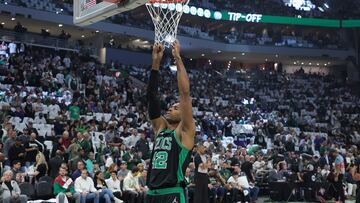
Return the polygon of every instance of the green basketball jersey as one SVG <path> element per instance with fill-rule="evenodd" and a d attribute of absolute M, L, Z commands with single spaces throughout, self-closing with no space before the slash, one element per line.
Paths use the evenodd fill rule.
<path fill-rule="evenodd" d="M 184 176 L 186 169 L 189 164 L 191 160 L 191 154 L 189 150 L 184 147 L 176 135 L 176 130 L 165 130 L 165 129 L 160 132 L 156 138 L 151 156 L 151 161 L 149 166 L 148 181 L 148 185 L 149 189 L 153 190 L 158 189 L 175 187 L 180 185 L 184 185 Z"/>

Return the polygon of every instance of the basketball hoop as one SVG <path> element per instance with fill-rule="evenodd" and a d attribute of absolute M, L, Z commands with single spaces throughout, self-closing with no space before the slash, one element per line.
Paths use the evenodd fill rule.
<path fill-rule="evenodd" d="M 155 44 L 161 44 L 168 48 L 171 47 L 175 40 L 176 40 L 178 24 L 183 13 L 183 7 L 189 3 L 189 0 L 149 0 L 146 6 L 151 16 L 155 29 Z"/>

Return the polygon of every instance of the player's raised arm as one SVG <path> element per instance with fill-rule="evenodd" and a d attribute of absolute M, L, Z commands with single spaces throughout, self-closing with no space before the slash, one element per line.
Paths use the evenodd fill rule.
<path fill-rule="evenodd" d="M 180 55 L 180 45 L 179 41 L 174 42 L 172 53 L 175 59 L 177 68 L 177 76 L 180 99 L 181 119 L 178 131 L 180 131 L 181 135 L 180 134 L 183 145 L 190 150 L 194 147 L 195 128 L 195 123 L 193 118 L 192 109 L 192 101 L 190 95 L 190 84 L 188 76 Z"/>
<path fill-rule="evenodd" d="M 153 59 L 151 74 L 150 72 L 150 77 L 147 89 L 148 110 L 149 116 L 150 119 L 152 124 L 155 136 L 157 135 L 160 130 L 166 127 L 166 122 L 164 118 L 162 118 L 161 114 L 161 110 L 159 97 L 158 93 L 159 83 L 159 70 L 164 51 L 164 47 L 161 45 L 154 45 L 152 55 L 152 61 Z"/>

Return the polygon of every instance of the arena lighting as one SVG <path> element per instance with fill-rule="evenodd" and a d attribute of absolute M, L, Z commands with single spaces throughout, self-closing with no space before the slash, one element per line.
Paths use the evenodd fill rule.
<path fill-rule="evenodd" d="M 312 63 L 309 63 L 309 65 L 312 65 Z"/>
<path fill-rule="evenodd" d="M 49 32 L 51 30 L 47 29 L 46 28 L 46 32 Z"/>
<path fill-rule="evenodd" d="M 190 62 L 191 61 L 194 59 L 190 58 Z"/>
<path fill-rule="evenodd" d="M 2 21 L 1 25 L 5 25 L 4 21 L 3 23 Z"/>
<path fill-rule="evenodd" d="M 242 53 L 242 56 L 246 55 L 244 54 L 246 53 Z"/>
<path fill-rule="evenodd" d="M 6 5 L 9 3 L 7 2 L 3 3 Z"/>
<path fill-rule="evenodd" d="M 13 18 L 10 19 L 13 21 L 15 21 L 17 19 L 13 17 Z"/>
<path fill-rule="evenodd" d="M 301 65 L 304 65 L 304 62 L 302 62 Z"/>
<path fill-rule="evenodd" d="M 237 57 L 233 57 L 234 61 L 236 58 Z"/>
<path fill-rule="evenodd" d="M 322 12 L 324 12 L 324 9 L 322 7 L 318 7 L 318 9 Z"/>
<path fill-rule="evenodd" d="M 86 36 L 83 35 L 80 37 L 84 38 Z"/>
<path fill-rule="evenodd" d="M 298 63 L 294 62 L 294 66 L 295 65 Z"/>
<path fill-rule="evenodd" d="M 327 66 L 326 62 L 324 65 Z"/>
<path fill-rule="evenodd" d="M 318 66 L 321 64 L 317 63 L 317 67 Z"/>
<path fill-rule="evenodd" d="M 277 58 L 280 56 L 277 54 L 274 56 Z"/>
<path fill-rule="evenodd" d="M 99 30 L 94 31 L 97 33 L 99 33 Z"/>
<path fill-rule="evenodd" d="M 206 56 L 204 55 L 206 54 L 201 54 L 202 57 Z"/>
<path fill-rule="evenodd" d="M 63 27 L 63 24 L 60 24 L 57 26 L 62 27 Z"/>
<path fill-rule="evenodd" d="M 221 53 L 221 50 L 218 50 L 217 53 Z"/>
<path fill-rule="evenodd" d="M 328 10 L 329 6 L 327 3 L 326 3 L 324 3 L 324 8 L 325 6 Z"/>

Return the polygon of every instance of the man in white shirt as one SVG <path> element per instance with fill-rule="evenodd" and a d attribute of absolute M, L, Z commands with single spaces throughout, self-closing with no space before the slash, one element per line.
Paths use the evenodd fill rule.
<path fill-rule="evenodd" d="M 124 180 L 124 184 L 123 188 L 124 192 L 130 196 L 130 203 L 143 202 L 145 195 L 144 191 L 141 190 L 138 179 L 139 169 L 138 167 L 134 167 L 131 172 L 128 173 Z"/>
<path fill-rule="evenodd" d="M 53 100 L 51 105 L 49 105 L 48 109 L 49 107 L 49 115 L 48 113 L 49 117 L 47 117 L 51 120 L 53 120 L 57 117 L 58 117 L 60 110 L 61 110 L 58 104 L 54 103 L 56 102 L 54 101 Z"/>
<path fill-rule="evenodd" d="M 16 52 L 16 49 L 17 45 L 15 43 L 11 42 L 10 44 L 9 42 L 8 48 L 9 46 L 9 51 L 10 55 L 13 54 L 17 53 Z"/>
<path fill-rule="evenodd" d="M 138 133 L 137 129 L 133 129 L 132 132 L 131 136 L 130 136 L 127 138 L 126 138 L 125 142 L 127 147 L 130 148 L 134 146 L 135 146 L 136 143 L 139 139 L 140 141 L 140 135 Z"/>
<path fill-rule="evenodd" d="M 46 124 L 47 122 L 42 113 L 41 113 L 37 115 L 34 120 L 34 124 Z"/>
<path fill-rule="evenodd" d="M 80 202 L 83 203 L 85 203 L 90 200 L 93 200 L 94 203 L 99 203 L 99 193 L 95 187 L 94 188 L 94 183 L 92 179 L 89 177 L 88 176 L 88 171 L 85 169 L 83 169 L 81 173 L 81 176 L 76 179 L 75 182 L 75 192 L 81 194 Z"/>

